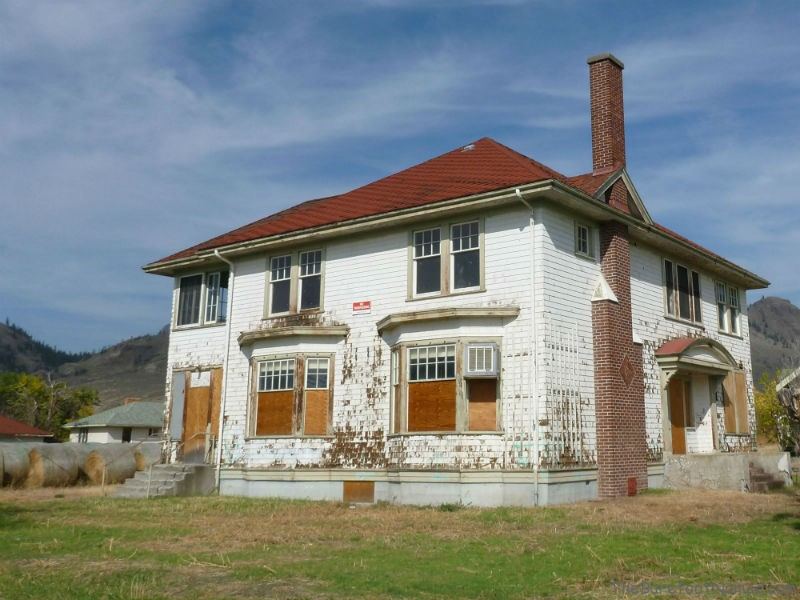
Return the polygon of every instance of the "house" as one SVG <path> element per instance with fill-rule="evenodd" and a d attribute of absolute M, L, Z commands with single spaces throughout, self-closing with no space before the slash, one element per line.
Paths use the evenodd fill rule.
<path fill-rule="evenodd" d="M 569 177 L 486 137 L 347 193 L 308 201 L 144 266 L 146 272 L 174 278 L 167 386 L 167 440 L 175 460 L 200 461 L 210 444 L 222 494 L 415 503 L 462 502 L 475 505 L 544 504 L 629 494 L 665 483 L 666 466 L 673 457 L 724 456 L 755 451 L 750 345 L 745 307 L 747 290 L 767 287 L 766 280 L 653 221 L 626 168 L 621 61 L 608 53 L 589 59 L 593 164 L 590 172 Z"/>
<path fill-rule="evenodd" d="M 53 436 L 48 432 L 2 415 L 0 415 L 0 443 L 17 442 L 42 442 L 49 441 Z"/>
<path fill-rule="evenodd" d="M 158 440 L 162 434 L 164 414 L 164 404 L 159 402 L 150 402 L 134 401 L 64 424 L 65 428 L 70 430 L 70 442 L 88 443 L 126 443 Z"/>

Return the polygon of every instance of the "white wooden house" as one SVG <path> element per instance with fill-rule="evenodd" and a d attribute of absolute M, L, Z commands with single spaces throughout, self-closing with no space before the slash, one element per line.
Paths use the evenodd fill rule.
<path fill-rule="evenodd" d="M 663 484 L 664 465 L 674 456 L 747 452 L 755 449 L 746 290 L 767 287 L 766 280 L 663 227 L 651 218 L 625 167 L 622 63 L 609 54 L 590 58 L 593 168 L 589 173 L 568 177 L 486 137 L 345 194 L 309 201 L 145 266 L 145 271 L 174 278 L 167 389 L 168 439 L 177 460 L 207 460 L 219 468 L 220 493 L 413 503 L 538 504 L 621 495 Z"/>

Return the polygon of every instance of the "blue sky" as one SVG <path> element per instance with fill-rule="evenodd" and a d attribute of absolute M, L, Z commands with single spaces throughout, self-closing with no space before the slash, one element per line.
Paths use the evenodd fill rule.
<path fill-rule="evenodd" d="M 341 192 L 487 135 L 570 175 L 590 170 L 587 56 L 610 50 L 624 61 L 628 167 L 654 218 L 773 281 L 769 293 L 800 302 L 797 256 L 800 245 L 800 40 L 800 5 L 796 2 L 663 2 L 376 0 L 281 2 L 149 2 L 0 0 L 0 312 L 44 340 L 71 350 L 92 349 L 159 328 L 168 321 L 170 280 L 142 273 L 142 264 L 305 199 Z"/>

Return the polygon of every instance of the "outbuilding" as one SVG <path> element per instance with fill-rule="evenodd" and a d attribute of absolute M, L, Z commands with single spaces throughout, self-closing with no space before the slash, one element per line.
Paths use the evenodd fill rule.
<path fill-rule="evenodd" d="M 153 440 L 157 440 L 162 434 L 164 406 L 162 403 L 137 401 L 127 403 L 117 407 L 68 423 L 64 427 L 70 430 L 70 441 L 82 443 L 126 443 Z"/>

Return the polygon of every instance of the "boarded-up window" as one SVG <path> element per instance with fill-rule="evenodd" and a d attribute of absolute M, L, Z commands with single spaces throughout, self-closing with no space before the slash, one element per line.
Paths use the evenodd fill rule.
<path fill-rule="evenodd" d="M 258 392 L 257 404 L 256 435 L 291 435 L 293 431 L 294 395 L 294 378 L 295 363 L 294 359 L 283 359 L 266 361 L 259 363 Z"/>
<path fill-rule="evenodd" d="M 410 382 L 408 386 L 408 431 L 456 431 L 456 380 L 448 380 L 417 382 Z"/>
<path fill-rule="evenodd" d="M 735 371 L 728 374 L 723 383 L 723 400 L 725 431 L 728 433 L 736 433 L 745 434 L 749 433 L 748 400 L 745 374 L 741 371 Z"/>
<path fill-rule="evenodd" d="M 304 435 L 325 435 L 329 433 L 328 429 L 330 409 L 329 370 L 330 362 L 328 358 L 306 358 L 305 369 L 306 373 L 305 384 L 304 409 L 305 407 L 304 430 Z"/>
<path fill-rule="evenodd" d="M 269 360 L 258 363 L 258 379 L 256 403 L 255 434 L 259 436 L 282 435 L 298 435 L 321 436 L 329 435 L 332 411 L 331 370 L 331 359 L 327 357 L 297 355 L 295 358 L 288 358 Z M 296 375 L 296 371 L 304 374 L 304 376 Z"/>
<path fill-rule="evenodd" d="M 495 431 L 497 427 L 497 379 L 469 379 L 467 383 L 469 426 L 469 431 Z"/>

